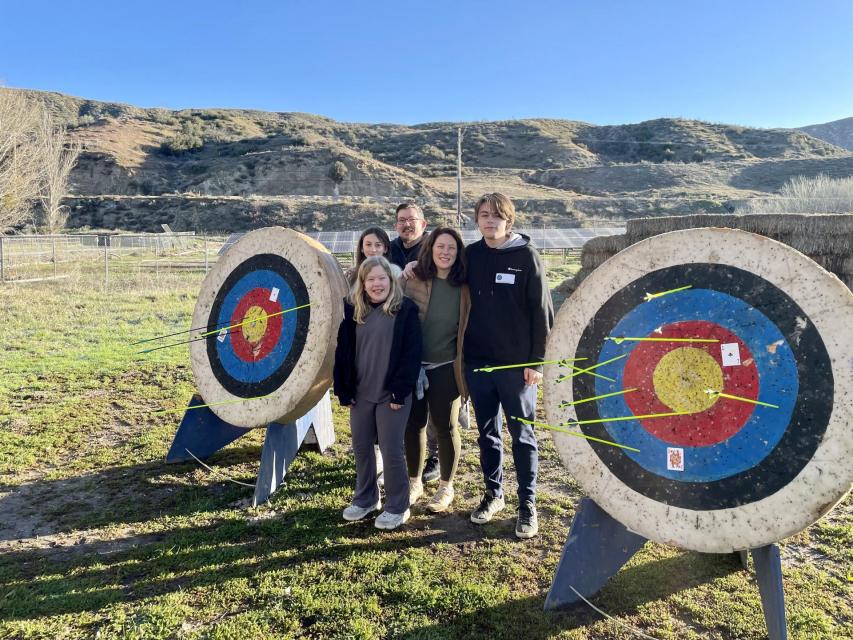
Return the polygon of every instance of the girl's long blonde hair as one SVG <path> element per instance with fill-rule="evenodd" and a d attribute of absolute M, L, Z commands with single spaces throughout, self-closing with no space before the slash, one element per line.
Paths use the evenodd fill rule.
<path fill-rule="evenodd" d="M 404 295 L 401 285 L 394 275 L 390 264 L 387 259 L 381 256 L 372 256 L 366 258 L 360 265 L 350 292 L 349 298 L 354 307 L 354 318 L 357 324 L 363 324 L 366 317 L 372 308 L 369 298 L 364 287 L 364 282 L 370 270 L 377 266 L 382 267 L 390 281 L 390 291 L 387 299 L 379 308 L 387 315 L 395 315 L 400 309 Z"/>

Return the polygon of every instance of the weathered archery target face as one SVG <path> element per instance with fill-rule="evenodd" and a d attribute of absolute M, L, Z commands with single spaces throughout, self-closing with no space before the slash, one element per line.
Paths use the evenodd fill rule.
<path fill-rule="evenodd" d="M 208 326 L 214 329 L 229 327 L 207 340 L 207 351 L 212 371 L 223 388 L 235 395 L 248 398 L 265 395 L 281 386 L 289 377 L 304 347 L 311 315 L 307 289 L 300 275 L 289 261 L 275 254 L 260 254 L 251 257 L 234 270 L 225 281 L 211 309 Z"/>
<path fill-rule="evenodd" d="M 342 300 L 346 292 L 346 285 L 340 267 L 328 251 L 306 236 L 285 228 L 273 227 L 247 233 L 224 253 L 205 279 L 193 317 L 193 326 L 200 328 L 197 333 L 211 333 L 190 345 L 193 370 L 201 395 L 219 417 L 233 425 L 251 428 L 277 421 L 286 422 L 298 417 L 317 402 L 330 384 L 336 332 L 342 318 Z"/>
<path fill-rule="evenodd" d="M 795 250 L 760 236 L 727 230 L 702 229 L 665 234 L 630 247 L 594 271 L 560 311 L 548 347 L 548 359 L 579 357 L 578 368 L 602 365 L 572 377 L 566 368 L 546 367 L 545 394 L 549 422 L 622 447 L 557 433 L 553 435 L 564 462 L 592 497 L 617 519 L 648 538 L 702 551 L 726 551 L 768 544 L 807 527 L 846 493 L 851 484 L 851 412 L 849 403 L 853 352 L 842 336 L 853 313 L 853 297 L 842 283 Z M 597 396 L 598 400 L 568 404 Z"/>

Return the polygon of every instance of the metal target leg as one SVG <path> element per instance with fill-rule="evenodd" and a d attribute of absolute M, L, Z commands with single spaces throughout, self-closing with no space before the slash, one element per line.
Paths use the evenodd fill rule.
<path fill-rule="evenodd" d="M 261 456 L 260 467 L 254 493 L 253 503 L 255 507 L 268 501 L 270 496 L 279 488 L 289 467 L 303 442 L 311 442 L 308 438 L 309 431 L 313 432 L 314 440 L 322 452 L 335 441 L 332 422 L 330 401 L 328 391 L 320 401 L 306 414 L 294 422 L 284 424 L 270 423 L 267 428 Z"/>
<path fill-rule="evenodd" d="M 780 553 L 778 545 L 772 544 L 751 550 L 755 568 L 769 640 L 787 640 L 786 616 L 785 612 Z"/>
<path fill-rule="evenodd" d="M 186 411 L 184 415 L 166 458 L 167 463 L 187 462 L 193 459 L 189 452 L 201 459 L 205 459 L 240 437 L 248 433 L 247 429 L 234 426 L 219 418 L 210 408 L 205 407 Z M 196 394 L 191 399 L 188 406 L 198 405 L 203 403 L 202 397 Z"/>
<path fill-rule="evenodd" d="M 572 587 L 585 597 L 592 596 L 647 542 L 646 538 L 630 531 L 604 511 L 591 498 L 583 497 L 579 504 L 550 589 L 545 602 L 544 610 L 551 610 L 570 605 L 580 600 Z"/>

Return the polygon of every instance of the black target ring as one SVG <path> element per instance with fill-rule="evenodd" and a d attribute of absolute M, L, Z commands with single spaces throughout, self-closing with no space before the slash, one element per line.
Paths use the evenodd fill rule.
<path fill-rule="evenodd" d="M 720 264 L 694 263 L 653 271 L 629 284 L 606 301 L 584 329 L 577 348 L 577 355 L 597 362 L 601 345 L 622 317 L 644 301 L 644 294 L 649 291 L 664 291 L 681 285 L 688 278 L 694 289 L 711 289 L 739 298 L 762 313 L 780 330 L 794 353 L 799 378 L 811 380 L 798 397 L 792 418 L 780 442 L 758 465 L 744 472 L 712 482 L 679 482 L 650 473 L 619 449 L 591 441 L 590 445 L 609 470 L 627 486 L 653 500 L 672 506 L 700 511 L 726 509 L 761 500 L 789 484 L 810 461 L 822 440 L 832 412 L 833 380 L 830 357 L 819 333 L 811 321 L 804 329 L 797 327 L 795 318 L 808 316 L 785 292 L 757 275 L 732 266 Z M 573 379 L 573 396 L 578 398 L 595 396 L 592 376 L 578 376 Z M 596 402 L 579 404 L 576 409 L 579 421 L 600 419 Z M 609 440 L 610 436 L 602 424 L 580 425 L 586 435 Z"/>
<path fill-rule="evenodd" d="M 304 351 L 310 323 L 310 306 L 291 312 L 296 316 L 294 333 L 286 355 L 281 363 L 273 372 L 259 380 L 246 381 L 240 380 L 230 374 L 219 355 L 216 333 L 206 339 L 206 350 L 211 371 L 223 389 L 237 397 L 247 398 L 267 395 L 281 387 L 287 380 Z M 289 286 L 295 300 L 295 306 L 305 305 L 309 303 L 309 295 L 305 284 L 297 269 L 286 259 L 276 254 L 265 253 L 252 256 L 236 267 L 227 277 L 217 293 L 208 317 L 208 326 L 213 330 L 222 326 L 221 311 L 227 295 L 242 279 L 254 272 L 268 271 L 277 275 Z"/>

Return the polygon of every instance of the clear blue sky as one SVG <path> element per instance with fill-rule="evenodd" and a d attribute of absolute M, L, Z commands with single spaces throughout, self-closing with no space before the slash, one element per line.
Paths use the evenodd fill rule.
<path fill-rule="evenodd" d="M 9 86 L 58 91 L 82 97 L 152 107 L 232 107 L 317 113 L 345 121 L 406 123 L 548 117 L 581 120 L 599 124 L 627 123 L 660 117 L 682 117 L 764 127 L 794 127 L 853 116 L 853 0 L 712 0 L 708 2 L 636 0 L 499 1 L 343 2 L 178 0 L 59 2 L 0 0 L 0 83 Z"/>

